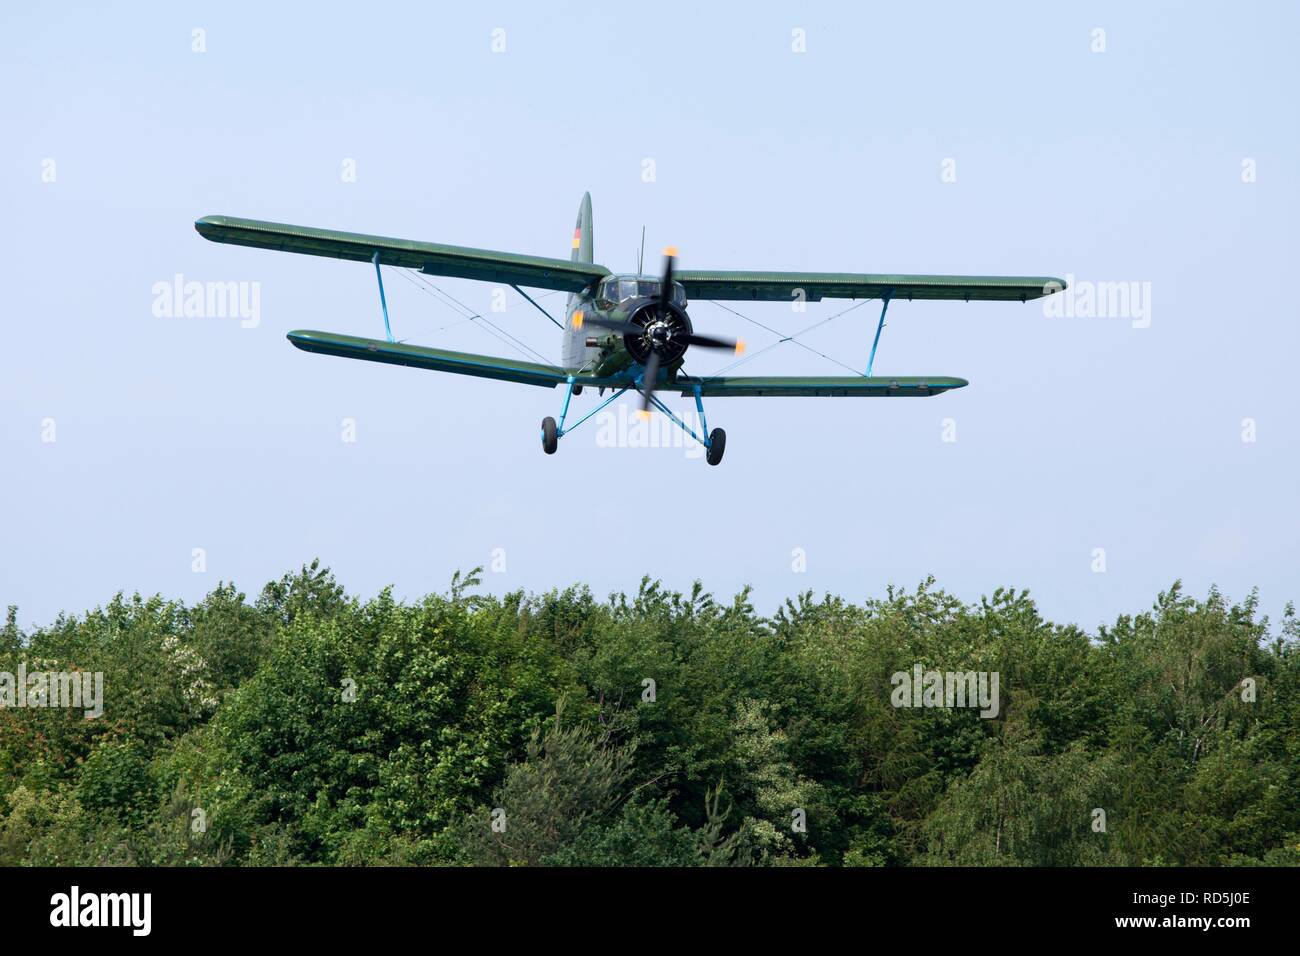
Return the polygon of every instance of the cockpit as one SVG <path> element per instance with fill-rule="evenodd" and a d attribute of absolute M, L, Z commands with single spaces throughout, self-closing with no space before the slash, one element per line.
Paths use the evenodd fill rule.
<path fill-rule="evenodd" d="M 608 306 L 617 305 L 634 298 L 651 297 L 658 297 L 660 293 L 661 279 L 655 276 L 610 276 L 602 280 L 597 291 L 597 299 L 603 305 Z M 680 283 L 673 282 L 672 303 L 683 308 L 688 304 L 684 289 Z"/>

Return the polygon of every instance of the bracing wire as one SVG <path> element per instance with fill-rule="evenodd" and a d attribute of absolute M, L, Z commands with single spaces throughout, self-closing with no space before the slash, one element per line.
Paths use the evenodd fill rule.
<path fill-rule="evenodd" d="M 777 341 L 765 347 L 723 367 L 706 377 L 713 378 L 732 370 L 768 352 L 782 344 L 790 342 L 859 376 L 865 374 L 858 370 L 798 340 L 799 337 L 868 303 L 871 299 L 864 299 L 845 309 L 815 323 L 792 335 L 786 336 L 779 331 L 715 300 L 704 300 L 780 337 Z"/>
<path fill-rule="evenodd" d="M 422 275 L 408 270 L 401 270 L 402 274 L 414 285 L 461 316 L 460 320 L 441 327 L 445 329 L 469 322 L 477 322 L 497 339 L 528 357 L 532 357 L 544 364 L 550 364 L 545 357 L 509 332 L 494 323 L 439 287 Z"/>

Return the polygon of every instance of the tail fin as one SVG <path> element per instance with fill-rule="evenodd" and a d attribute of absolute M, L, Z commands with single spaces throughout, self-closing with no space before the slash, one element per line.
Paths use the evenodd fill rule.
<path fill-rule="evenodd" d="M 588 191 L 582 198 L 572 239 L 571 261 L 589 263 L 594 262 L 594 255 L 591 199 Z"/>

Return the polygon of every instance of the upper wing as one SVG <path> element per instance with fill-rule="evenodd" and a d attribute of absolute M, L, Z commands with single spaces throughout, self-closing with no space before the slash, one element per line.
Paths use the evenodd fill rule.
<path fill-rule="evenodd" d="M 605 267 L 589 263 L 390 238 L 223 216 L 207 216 L 195 221 L 196 231 L 209 240 L 261 248 L 369 262 L 378 251 L 380 264 L 416 269 L 425 273 L 572 292 L 581 290 L 609 273 Z"/>
<path fill-rule="evenodd" d="M 561 367 L 497 357 L 458 352 L 414 345 L 317 331 L 298 330 L 288 333 L 287 338 L 297 347 L 305 351 L 336 356 L 495 379 L 548 387 L 566 383 L 570 373 Z M 610 381 L 594 376 L 574 375 L 575 384 L 600 386 L 614 384 Z"/>
<path fill-rule="evenodd" d="M 968 382 L 961 378 L 938 376 L 874 377 L 859 376 L 813 377 L 722 377 L 697 379 L 679 376 L 672 386 L 681 389 L 681 395 L 694 395 L 696 386 L 700 387 L 700 395 L 716 397 L 757 396 L 876 397 L 919 397 L 939 394 L 945 391 L 966 386 Z"/>
<path fill-rule="evenodd" d="M 887 296 L 894 299 L 999 300 L 1027 301 L 1064 289 L 1067 283 L 1056 277 L 945 276 L 731 271 L 704 271 L 682 270 L 673 277 L 682 284 L 689 298 L 708 300 L 749 300 L 790 301 L 797 298 L 801 289 L 806 301 L 817 301 L 824 298 L 872 299 Z"/>

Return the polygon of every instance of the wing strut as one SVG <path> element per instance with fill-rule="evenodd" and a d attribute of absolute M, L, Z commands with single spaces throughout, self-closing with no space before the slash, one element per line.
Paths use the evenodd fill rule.
<path fill-rule="evenodd" d="M 552 322 L 557 328 L 564 329 L 564 327 L 555 319 L 541 306 L 518 286 L 512 284 L 512 288 Z"/>
<path fill-rule="evenodd" d="M 875 356 L 880 338 L 884 325 L 885 317 L 892 293 L 892 289 L 883 293 L 883 304 L 878 325 L 871 349 L 868 362 L 865 373 L 867 377 L 871 377 Z"/>
<path fill-rule="evenodd" d="M 372 260 L 375 267 L 378 282 L 379 292 L 385 327 L 387 339 L 388 343 L 393 343 L 394 339 L 391 330 L 380 265 L 380 254 L 379 250 L 375 250 Z"/>

